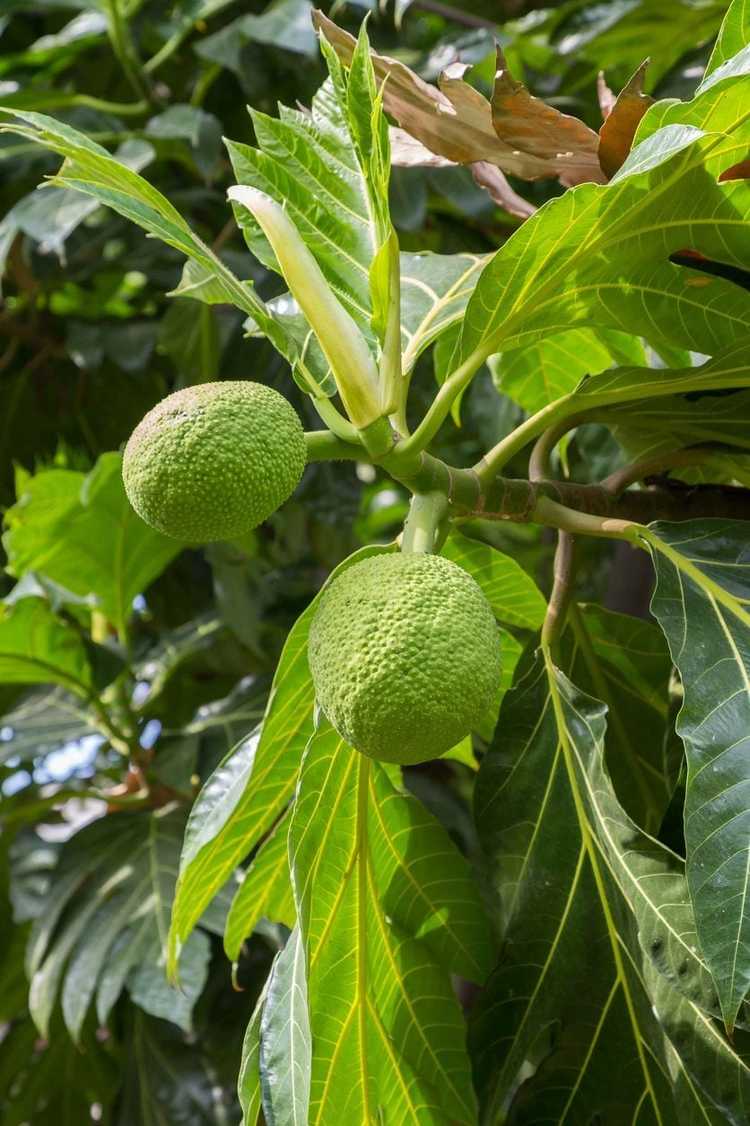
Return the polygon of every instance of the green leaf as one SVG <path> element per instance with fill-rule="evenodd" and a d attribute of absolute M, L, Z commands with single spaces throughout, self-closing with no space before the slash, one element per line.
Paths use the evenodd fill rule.
<path fill-rule="evenodd" d="M 573 391 L 584 376 L 596 374 L 619 362 L 643 363 L 644 357 L 643 346 L 637 338 L 612 330 L 601 329 L 597 331 L 584 327 L 543 337 L 533 343 L 512 349 L 490 359 L 489 366 L 497 388 L 527 410 L 535 411 Z"/>
<path fill-rule="evenodd" d="M 312 24 L 312 4 L 307 0 L 275 0 L 259 15 L 246 15 L 236 22 L 238 28 L 249 40 L 288 50 L 302 55 L 315 56 L 317 52 L 317 43 Z"/>
<path fill-rule="evenodd" d="M 699 1122 L 743 1121 L 750 1105 L 750 1072 L 701 1005 L 713 1001 L 713 986 L 699 955 L 681 861 L 659 843 L 639 831 L 617 801 L 604 765 L 605 707 L 581 693 L 550 661 L 528 654 L 501 714 L 503 737 L 483 760 L 476 788 L 476 816 L 480 837 L 493 869 L 502 933 L 502 956 L 472 1015 L 472 1044 L 485 1121 L 494 1122 L 503 1110 L 514 1123 L 600 1121 Z M 617 1081 L 613 1082 L 612 1061 L 617 1060 Z"/>
<path fill-rule="evenodd" d="M 159 335 L 159 345 L 171 358 L 183 384 L 206 382 L 216 379 L 218 375 L 221 346 L 218 324 L 209 303 L 205 301 L 197 311 L 191 301 L 176 300 L 168 309 L 161 321 Z M 207 290 L 199 288 L 202 294 L 211 293 L 211 282 Z M 198 291 L 194 288 L 188 293 L 192 298 Z M 177 296 L 178 290 L 171 295 Z"/>
<path fill-rule="evenodd" d="M 402 365 L 405 375 L 412 370 L 420 354 L 461 319 L 479 273 L 486 261 L 486 256 L 470 254 L 445 255 L 432 253 L 410 254 L 403 253 L 401 257 L 401 282 L 402 310 L 401 315 Z"/>
<path fill-rule="evenodd" d="M 241 282 L 191 229 L 174 206 L 139 174 L 108 153 L 104 148 L 70 126 L 43 114 L 10 109 L 4 110 L 26 124 L 20 125 L 15 123 L 0 125 L 0 132 L 14 132 L 63 156 L 66 160 L 59 173 L 51 182 L 56 185 L 71 188 L 93 197 L 184 254 L 213 279 L 214 286 L 221 287 L 225 300 L 250 314 L 259 322 L 274 345 L 283 351 L 285 342 L 273 320 L 249 283 Z"/>
<path fill-rule="evenodd" d="M 390 163 L 388 131 L 377 92 L 364 27 L 348 73 L 326 43 L 323 51 L 332 76 L 314 96 L 310 114 L 281 106 L 278 119 L 251 109 L 257 148 L 227 140 L 227 146 L 238 184 L 259 189 L 282 205 L 314 256 L 332 290 L 377 355 L 387 302 L 379 265 L 392 233 L 388 209 L 388 186 Z M 235 215 L 252 252 L 269 268 L 280 271 L 276 257 L 255 218 L 243 207 L 234 205 Z"/>
<path fill-rule="evenodd" d="M 150 1017 L 134 1006 L 129 1012 L 128 1033 L 120 1069 L 121 1085 L 116 1126 L 130 1126 L 133 1122 L 143 1126 L 171 1126 L 178 1123 L 188 1123 L 192 1126 L 216 1126 L 227 1121 L 227 1092 L 218 1084 L 215 1068 L 200 1044 L 184 1036 L 174 1025 Z"/>
<path fill-rule="evenodd" d="M 116 1097 L 120 1076 L 118 1062 L 111 1045 L 99 1042 L 93 1028 L 87 1028 L 82 1044 L 73 1043 L 59 1020 L 55 1021 L 49 1040 L 41 1042 L 32 1022 L 26 1015 L 18 1014 L 17 1018 L 7 1025 L 3 1040 L 2 1062 L 0 1066 L 0 1104 L 3 1126 L 78 1126 L 90 1119 L 92 1106 L 97 1104 L 107 1111 Z"/>
<path fill-rule="evenodd" d="M 260 729 L 238 745 L 217 768 L 200 793 L 192 809 L 185 834 L 169 936 L 169 969 L 174 973 L 181 947 L 207 905 L 287 806 L 294 794 L 301 755 L 313 730 L 314 691 L 307 660 L 307 641 L 310 624 L 317 605 L 317 597 L 298 619 L 288 637 L 278 665 L 264 719 Z M 383 548 L 371 547 L 354 554 L 332 573 L 330 581 L 345 567 Z"/>
<path fill-rule="evenodd" d="M 261 992 L 246 1031 L 242 1048 L 242 1055 L 238 1079 L 238 1094 L 243 1113 L 242 1126 L 256 1126 L 261 1109 L 262 1098 L 260 1078 L 260 1033 L 263 1008 L 268 992 L 273 967 Z"/>
<path fill-rule="evenodd" d="M 96 732 L 88 712 L 72 694 L 57 687 L 39 689 L 24 695 L 21 700 L 2 716 L 3 739 L 0 745 L 0 763 L 17 756 L 22 760 L 35 758 L 55 751 Z"/>
<path fill-rule="evenodd" d="M 274 962 L 263 1007 L 260 1034 L 259 1064 L 264 1114 L 267 1126 L 307 1126 L 312 1052 L 308 1012 L 304 946 L 299 929 L 295 927 L 282 951 Z"/>
<path fill-rule="evenodd" d="M 242 882 L 235 894 L 227 917 L 224 938 L 224 947 L 227 955 L 233 962 L 237 961 L 243 941 L 250 936 L 261 918 L 287 925 L 291 930 L 295 920 L 295 905 L 289 875 L 287 851 L 287 836 L 289 825 L 289 812 L 287 812 L 260 848 L 257 855 L 245 873 Z"/>
<path fill-rule="evenodd" d="M 733 521 L 706 520 L 651 525 L 646 536 L 658 574 L 652 609 L 664 631 L 683 682 L 684 702 L 676 727 L 685 744 L 688 764 L 685 806 L 685 832 L 688 878 L 701 947 L 713 974 L 726 1024 L 731 1029 L 750 985 L 750 808 L 750 587 L 750 524 Z"/>
<path fill-rule="evenodd" d="M 715 72 L 750 44 L 750 8 L 746 0 L 732 0 L 723 21 L 706 68 L 704 79 Z"/>
<path fill-rule="evenodd" d="M 740 77 L 698 95 L 692 103 L 671 105 L 669 125 L 649 111 L 642 120 L 643 135 L 648 133 L 650 119 L 663 126 L 636 146 L 614 179 L 606 186 L 586 184 L 545 205 L 512 235 L 485 267 L 467 308 L 459 359 L 475 362 L 492 354 L 580 325 L 608 327 L 644 337 L 657 349 L 677 344 L 710 355 L 746 334 L 750 305 L 748 293 L 720 278 L 694 274 L 669 262 L 670 255 L 688 247 L 712 259 L 740 266 L 745 259 L 739 235 L 750 209 L 747 181 L 719 182 L 722 171 L 745 157 L 750 141 L 750 127 L 743 109 L 747 85 Z"/>
<path fill-rule="evenodd" d="M 79 1037 L 90 1006 L 95 1001 L 99 1021 L 104 1024 L 114 1003 L 126 985 L 143 1009 L 168 1018 L 189 1031 L 192 1008 L 204 984 L 210 951 L 204 934 L 186 952 L 185 978 L 181 992 L 168 988 L 165 975 L 166 939 L 185 814 L 167 809 L 159 813 L 121 813 L 100 819 L 78 831 L 64 847 L 43 907 L 31 931 L 27 952 L 27 970 L 31 981 L 28 1007 L 43 1036 L 47 1034 L 50 1018 L 59 992 L 65 1024 L 75 1039 Z"/>
<path fill-rule="evenodd" d="M 612 406 L 630 400 L 642 401 L 701 391 L 709 392 L 731 388 L 750 387 L 750 365 L 747 358 L 750 337 L 746 336 L 733 345 L 718 352 L 715 357 L 696 367 L 666 369 L 643 367 L 622 367 L 602 372 L 587 379 L 575 390 L 570 402 L 579 411 L 593 411 L 605 406 L 611 410 Z M 624 408 L 624 417 L 630 417 L 637 407 Z M 648 421 L 649 404 L 643 415 Z"/>
<path fill-rule="evenodd" d="M 641 457 L 658 455 L 688 446 L 709 443 L 719 443 L 750 450 L 750 392 L 740 392 L 722 397 L 706 396 L 695 399 L 667 396 L 639 403 L 627 403 L 610 407 L 607 411 L 608 424 L 612 426 L 616 436 L 629 453 Z"/>
<path fill-rule="evenodd" d="M 73 190 L 51 188 L 45 191 L 36 190 L 21 198 L 5 215 L 2 226 L 13 237 L 19 230 L 39 243 L 40 253 L 54 253 L 65 263 L 65 244 L 70 235 L 90 216 L 95 213 L 99 205 L 95 199 L 88 198 Z M 117 148 L 116 159 L 138 172 L 151 163 L 155 156 L 154 148 L 142 139 L 130 138 Z M 0 276 L 3 272 L 6 256 L 0 252 Z"/>
<path fill-rule="evenodd" d="M 459 323 L 477 276 L 485 260 L 485 256 L 466 254 L 444 255 L 427 252 L 418 254 L 402 253 L 400 257 L 402 373 L 408 377 L 421 353 Z M 335 383 L 325 358 L 308 324 L 291 295 L 286 294 L 269 302 L 268 308 L 282 325 L 288 339 L 295 346 L 288 353 L 289 361 L 295 365 L 295 376 L 304 390 L 318 389 L 317 393 L 330 396 L 335 393 Z M 245 327 L 250 334 L 257 334 L 260 330 L 252 318 L 248 318 Z"/>
<path fill-rule="evenodd" d="M 0 609 L 0 680 L 7 683 L 43 684 L 50 683 L 58 684 L 79 696 L 89 698 L 93 693 L 95 679 L 82 633 L 56 616 L 45 599 L 29 596 Z"/>
<path fill-rule="evenodd" d="M 71 470 L 44 470 L 26 479 L 17 503 L 6 512 L 6 532 L 3 539 L 12 572 L 20 577 L 30 571 L 40 572 L 79 596 L 92 596 L 104 615 L 121 632 L 131 617 L 133 599 L 157 577 L 181 549 L 181 545 L 147 526 L 132 510 L 122 483 L 120 454 L 103 454 L 88 476 Z"/>
<path fill-rule="evenodd" d="M 666 739 L 669 720 L 669 683 L 672 665 L 664 639 L 658 627 L 648 621 L 610 611 L 595 605 L 571 606 L 569 647 L 566 664 L 582 689 L 608 705 L 607 766 L 618 798 L 627 812 L 637 824 L 653 834 L 658 832 L 673 792 L 679 767 L 666 759 Z"/>
<path fill-rule="evenodd" d="M 205 178 L 209 178 L 216 171 L 221 148 L 221 124 L 216 117 L 193 105 L 174 103 L 160 113 L 149 119 L 144 130 L 146 135 L 157 140 L 164 139 L 183 141 L 189 145 L 195 164 Z"/>
<path fill-rule="evenodd" d="M 544 619 L 546 607 L 545 599 L 532 579 L 515 560 L 487 544 L 467 537 L 454 531 L 445 543 L 442 552 L 446 557 L 469 572 L 482 589 L 498 620 L 512 626 L 533 630 L 539 629 Z"/>
<path fill-rule="evenodd" d="M 479 982 L 484 978 L 490 953 L 489 938 L 477 891 L 466 864 L 446 834 L 416 800 L 395 789 L 385 768 L 357 754 L 325 724 L 312 739 L 305 755 L 289 838 L 294 889 L 305 952 L 311 1033 L 315 1049 L 312 1060 L 309 1123 L 390 1120 L 402 1122 L 443 1123 L 447 1119 L 476 1120 L 467 1056 L 462 1050 L 463 1021 L 448 981 L 449 970 Z"/>

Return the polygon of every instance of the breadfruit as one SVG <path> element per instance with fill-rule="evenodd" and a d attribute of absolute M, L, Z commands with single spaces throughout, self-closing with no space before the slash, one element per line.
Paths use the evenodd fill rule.
<path fill-rule="evenodd" d="M 481 721 L 496 694 L 501 668 L 499 636 L 492 611 L 479 586 L 466 571 L 441 556 L 397 553 L 370 557 L 349 567 L 324 591 L 312 622 L 309 641 L 309 662 L 319 705 L 338 733 L 364 755 L 389 763 L 412 764 L 435 758 L 452 748 Z"/>
<path fill-rule="evenodd" d="M 144 417 L 128 440 L 123 459 L 123 481 L 131 504 L 144 521 L 165 534 L 185 542 L 202 543 L 239 537 L 257 526 L 286 501 L 297 486 L 305 466 L 306 452 L 303 428 L 294 408 L 275 390 L 251 381 L 210 382 L 185 388 L 166 397 Z"/>

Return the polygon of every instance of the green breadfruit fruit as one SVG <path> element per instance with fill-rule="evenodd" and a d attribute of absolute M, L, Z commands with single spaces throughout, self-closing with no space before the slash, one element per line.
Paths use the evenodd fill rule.
<path fill-rule="evenodd" d="M 466 571 L 441 556 L 419 554 L 385 554 L 368 558 L 344 571 L 323 594 L 310 629 L 309 661 L 319 704 L 338 733 L 361 752 L 380 761 L 413 764 L 435 758 L 452 748 L 482 720 L 496 693 L 501 671 L 499 635 L 490 605 L 476 582 Z"/>
<path fill-rule="evenodd" d="M 298 484 L 307 461 L 303 427 L 293 407 L 275 390 L 251 381 L 210 382 L 186 388 L 167 396 L 141 420 L 128 441 L 123 458 L 123 483 L 132 506 L 145 522 L 165 534 L 185 542 L 200 543 L 236 538 L 256 527 L 287 500 Z"/>

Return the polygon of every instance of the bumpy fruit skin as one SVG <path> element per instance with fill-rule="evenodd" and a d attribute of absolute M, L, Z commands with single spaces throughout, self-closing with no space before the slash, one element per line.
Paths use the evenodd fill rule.
<path fill-rule="evenodd" d="M 141 420 L 128 441 L 123 458 L 123 481 L 131 504 L 144 521 L 165 534 L 185 542 L 202 543 L 239 537 L 257 526 L 286 501 L 298 484 L 307 460 L 303 428 L 294 408 L 275 390 L 251 381 L 210 382 L 186 388 L 167 396 Z"/>
<path fill-rule="evenodd" d="M 462 568 L 439 556 L 419 554 L 387 554 L 369 557 L 345 570 L 323 594 L 310 629 L 309 661 L 319 704 L 336 731 L 363 754 L 386 763 L 412 764 L 432 759 L 452 748 L 480 722 L 494 698 L 501 672 L 499 636 L 492 611 L 479 586 Z"/>

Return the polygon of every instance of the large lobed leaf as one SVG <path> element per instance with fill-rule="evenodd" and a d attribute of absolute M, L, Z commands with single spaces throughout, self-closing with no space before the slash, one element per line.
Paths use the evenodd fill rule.
<path fill-rule="evenodd" d="M 242 742 L 222 761 L 204 786 L 191 811 L 184 840 L 169 935 L 170 973 L 175 971 L 180 950 L 208 903 L 227 881 L 244 858 L 272 828 L 293 797 L 303 751 L 313 731 L 314 690 L 307 661 L 307 641 L 311 621 L 317 607 L 318 595 L 295 623 L 287 639 L 274 679 L 264 719 L 259 729 Z M 230 950 L 235 950 L 246 934 L 238 935 L 245 925 L 246 907 L 240 905 L 248 892 L 239 887 L 240 903 L 229 914 L 232 925 L 227 941 Z M 387 549 L 371 547 L 354 554 L 332 573 L 329 582 L 345 567 L 369 555 Z"/>
<path fill-rule="evenodd" d="M 404 1123 L 473 1122 L 475 1114 L 461 1012 L 449 984 L 450 971 L 481 982 L 490 961 L 489 931 L 469 868 L 438 823 L 410 796 L 395 787 L 388 770 L 356 753 L 325 723 L 311 740 L 304 761 L 289 837 L 290 858 L 299 919 L 300 945 L 287 955 L 288 962 L 304 959 L 308 1006 L 299 1006 L 298 1039 L 303 1046 L 311 1035 L 315 1050 L 286 1082 L 264 1073 L 264 1060 L 273 1048 L 264 1042 L 270 1028 L 289 1028 L 291 991 L 279 989 L 282 1013 L 275 1013 L 272 982 L 258 1027 L 260 1076 L 274 1122 L 385 1121 Z M 253 1102 L 246 1069 L 246 1123 Z M 291 1105 L 309 1107 L 306 1119 L 295 1118 Z M 251 1060 L 254 1040 L 246 1043 L 247 1058 Z M 303 1031 L 306 1007 L 310 1031 Z"/>
<path fill-rule="evenodd" d="M 46 1035 L 58 996 L 64 1020 L 73 1037 L 78 1039 L 91 1004 L 95 1004 L 98 1019 L 104 1025 L 124 986 L 141 1008 L 190 1029 L 192 1008 L 205 982 L 210 952 L 206 934 L 198 931 L 183 951 L 180 993 L 166 982 L 166 938 L 185 818 L 182 811 L 166 809 L 159 813 L 120 813 L 101 818 L 76 833 L 64 847 L 29 937 L 26 962 L 30 982 L 29 1009 L 42 1034 Z"/>
<path fill-rule="evenodd" d="M 147 526 L 135 513 L 126 496 L 122 480 L 120 454 L 103 454 L 89 475 L 71 470 L 57 469 L 44 470 L 24 480 L 17 502 L 5 515 L 7 530 L 2 538 L 11 570 L 18 578 L 31 571 L 44 575 L 79 597 L 89 597 L 118 631 L 123 633 L 131 615 L 133 599 L 143 592 L 179 552 L 182 545 Z"/>
<path fill-rule="evenodd" d="M 699 92 L 693 102 L 654 106 L 643 118 L 637 138 L 641 140 L 610 185 L 585 185 L 547 204 L 515 233 L 485 266 L 469 303 L 461 339 L 459 359 L 475 361 L 497 351 L 535 341 L 548 334 L 586 323 L 644 336 L 655 348 L 680 346 L 711 355 L 746 335 L 750 308 L 750 295 L 718 277 L 698 276 L 669 262 L 670 256 L 687 247 L 715 260 L 740 267 L 747 257 L 746 236 L 750 189 L 747 180 L 719 181 L 723 171 L 745 157 L 750 140 L 750 126 L 745 111 L 749 78 L 740 73 Z"/>
<path fill-rule="evenodd" d="M 685 744 L 688 766 L 685 806 L 687 873 L 701 947 L 714 977 L 725 1021 L 731 1029 L 750 986 L 750 556 L 750 524 L 735 521 L 705 520 L 675 524 L 659 523 L 649 526 L 648 538 L 658 577 L 652 608 L 665 633 L 684 686 L 684 702 L 676 727 Z"/>
<path fill-rule="evenodd" d="M 596 1117 L 605 1122 L 716 1123 L 745 1121 L 750 1103 L 750 1072 L 708 1013 L 715 1007 L 712 980 L 700 958 L 680 859 L 638 830 L 617 801 L 604 764 L 605 707 L 582 693 L 545 657 L 536 659 L 530 654 L 504 704 L 500 727 L 504 734 L 481 766 L 476 795 L 477 826 L 492 865 L 498 895 L 503 942 L 501 959 L 476 1007 L 472 1036 L 476 1075 L 484 1107 L 484 1121 L 534 1122 L 574 1123 Z M 612 1061 L 617 1060 L 617 1079 L 613 1082 Z"/>

